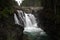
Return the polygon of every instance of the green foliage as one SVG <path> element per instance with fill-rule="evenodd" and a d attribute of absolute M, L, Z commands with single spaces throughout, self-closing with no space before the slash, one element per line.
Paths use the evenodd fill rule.
<path fill-rule="evenodd" d="M 0 19 L 2 16 L 7 17 L 7 14 L 9 14 L 13 13 L 14 10 L 13 7 L 15 1 L 9 0 L 0 0 Z"/>
<path fill-rule="evenodd" d="M 13 9 L 11 8 L 12 9 L 4 8 L 3 11 L 0 11 L 1 18 L 2 16 L 7 17 L 8 17 L 8 14 L 12 14 L 13 13 Z"/>
<path fill-rule="evenodd" d="M 12 30 L 14 26 L 13 25 L 14 25 L 14 21 L 13 21 L 13 14 L 15 9 L 14 9 L 14 6 L 18 6 L 17 2 L 15 0 L 0 0 L 0 28 L 1 30 L 0 30 L 0 34 L 2 34 L 4 36 L 4 35 L 7 35 L 5 37 L 2 37 L 2 39 L 4 39 L 4 40 L 14 40 L 15 38 L 12 37 L 15 36 L 16 34 L 15 34 L 16 32 L 15 33 L 12 33 Z M 1 31 L 4 33 L 1 33 Z M 7 39 L 4 39 L 4 38 L 7 38 Z M 5 32 L 5 33 L 4 32 Z M 6 34 L 5 34 L 6 33 Z M 14 35 L 13 34 L 14 34 Z M 1 36 L 1 35 L 0 36 Z M 1 37 L 0 37 L 1 38 Z M 1 39 L 0 40 L 1 40 Z"/>

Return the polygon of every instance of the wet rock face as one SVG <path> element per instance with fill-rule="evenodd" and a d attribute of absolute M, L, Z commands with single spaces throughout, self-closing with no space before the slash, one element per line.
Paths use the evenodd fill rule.
<path fill-rule="evenodd" d="M 16 40 L 23 40 L 23 32 L 24 28 L 23 27 L 19 25 L 15 25 L 16 29 L 15 30 L 16 34 L 15 38 L 16 36 Z"/>
<path fill-rule="evenodd" d="M 50 10 L 40 10 L 37 12 L 38 18 L 39 19 L 39 23 L 38 23 L 39 27 L 41 27 L 43 30 L 45 30 L 47 34 L 52 38 L 52 40 L 54 40 L 55 38 L 54 36 L 56 36 L 56 24 L 55 24 L 55 18 L 54 18 L 55 17 L 53 11 Z M 41 26 L 40 26 L 41 25 Z"/>

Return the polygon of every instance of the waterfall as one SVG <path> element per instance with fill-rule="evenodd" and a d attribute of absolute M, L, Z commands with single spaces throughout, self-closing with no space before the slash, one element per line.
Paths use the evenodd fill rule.
<path fill-rule="evenodd" d="M 16 13 L 18 14 L 14 13 L 15 24 L 22 25 L 23 26 L 24 24 L 24 31 L 22 32 L 42 32 L 40 31 L 44 32 L 43 31 L 40 27 L 39 29 L 38 27 L 35 16 L 34 15 L 30 13 L 26 13 L 20 10 L 17 10 L 18 13 Z M 17 17 L 17 15 L 18 15 L 18 16 Z"/>
<path fill-rule="evenodd" d="M 35 16 L 34 15 L 30 13 L 26 13 L 20 10 L 17 10 L 18 13 L 14 13 L 15 24 L 17 24 L 23 27 L 24 27 L 24 29 L 23 33 L 29 36 L 26 38 L 31 37 L 32 40 L 39 40 L 37 39 L 42 40 L 47 40 L 47 36 L 46 32 L 45 32 L 40 28 L 38 28 L 38 27 Z M 29 38 L 29 40 L 30 40 L 30 39 Z"/>
<path fill-rule="evenodd" d="M 24 32 L 33 32 L 44 31 L 40 28 L 38 28 L 35 16 L 32 14 L 25 14 L 25 18 L 26 24 L 24 25 L 26 25 L 24 29 Z"/>
<path fill-rule="evenodd" d="M 17 13 L 14 13 L 14 16 L 15 24 L 17 24 L 21 26 L 24 26 L 25 22 L 24 18 L 25 20 L 25 18 L 24 14 L 22 10 L 17 10 Z"/>

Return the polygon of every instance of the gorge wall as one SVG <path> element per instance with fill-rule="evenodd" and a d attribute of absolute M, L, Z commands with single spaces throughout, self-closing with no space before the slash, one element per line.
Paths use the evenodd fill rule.
<path fill-rule="evenodd" d="M 41 27 L 44 31 L 45 29 L 46 33 L 51 37 L 49 38 L 53 38 L 50 40 L 60 40 L 60 36 L 59 38 L 60 34 L 60 25 L 59 27 L 60 23 L 60 20 L 59 22 L 60 19 L 59 20 L 60 17 L 60 16 L 57 15 L 60 15 L 59 13 L 60 13 L 59 11 L 60 9 L 59 10 L 60 6 L 59 8 L 60 5 L 59 0 L 43 0 L 46 2 L 43 3 L 43 7 L 45 7 L 41 10 L 37 11 L 38 18 L 40 22 L 38 23 L 39 27 Z M 41 25 L 40 26 L 40 24 L 41 24 Z M 58 4 L 59 4 L 59 5 L 58 5 Z"/>

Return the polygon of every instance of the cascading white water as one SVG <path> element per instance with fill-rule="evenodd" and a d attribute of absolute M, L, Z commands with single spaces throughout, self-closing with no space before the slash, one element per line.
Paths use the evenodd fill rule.
<path fill-rule="evenodd" d="M 29 14 L 25 13 L 23 15 L 23 11 L 19 10 L 17 12 L 19 13 L 15 14 L 17 13 L 14 13 L 15 24 L 17 24 L 23 27 L 22 25 L 26 26 L 24 28 L 24 29 L 23 33 L 29 36 L 29 38 L 30 36 L 32 40 L 35 40 L 37 37 L 37 40 L 40 39 L 38 40 L 46 40 L 44 38 L 48 37 L 47 36 L 47 34 L 40 28 L 38 28 L 35 16 L 33 14 Z M 20 23 L 23 21 L 24 24 Z M 17 15 L 18 15 L 18 16 L 17 17 Z M 19 17 L 19 18 L 18 19 L 18 17 Z M 43 39 L 41 39 L 41 38 L 42 38 Z"/>
<path fill-rule="evenodd" d="M 19 10 L 17 10 L 18 14 L 17 12 L 18 16 L 17 18 L 17 15 L 14 13 L 15 24 L 22 25 L 23 25 L 21 22 L 23 21 L 25 27 L 24 26 L 24 31 L 22 32 L 42 32 L 44 31 L 40 28 L 38 28 L 35 16 L 33 14 L 29 13 L 28 14 L 26 13 L 23 14 L 23 11 Z M 19 16 L 19 20 L 18 18 Z M 25 15 L 25 16 L 24 17 L 24 15 Z"/>
<path fill-rule="evenodd" d="M 29 19 L 28 14 L 25 14 L 26 20 L 25 18 L 26 22 L 25 26 L 26 25 L 25 27 L 32 27 L 32 24 L 30 18 Z"/>
<path fill-rule="evenodd" d="M 33 32 L 44 31 L 42 29 L 38 28 L 35 16 L 32 14 L 25 14 L 26 20 L 25 18 L 26 24 L 24 25 L 26 25 L 24 29 L 24 32 Z"/>
<path fill-rule="evenodd" d="M 14 16 L 15 24 L 17 24 L 21 26 L 22 26 L 26 23 L 25 22 L 24 18 L 25 20 L 24 15 L 22 10 L 17 10 L 17 13 L 14 13 Z"/>

